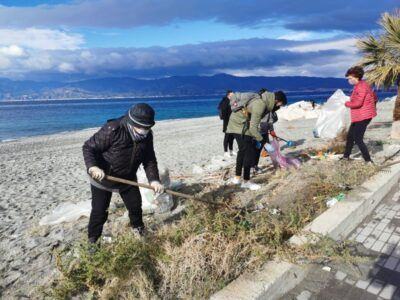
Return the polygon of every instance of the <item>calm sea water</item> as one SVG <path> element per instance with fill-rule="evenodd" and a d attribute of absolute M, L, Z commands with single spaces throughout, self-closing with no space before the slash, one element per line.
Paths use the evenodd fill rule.
<path fill-rule="evenodd" d="M 217 115 L 217 106 L 221 98 L 213 96 L 211 97 L 178 97 L 150 99 L 137 98 L 82 100 L 19 101 L 0 101 L 0 141 L 5 141 L 24 137 L 48 134 L 82 129 L 101 126 L 106 120 L 118 117 L 124 114 L 130 106 L 136 103 L 145 102 L 151 105 L 156 111 L 156 120 L 176 119 L 185 118 L 192 118 Z M 328 91 L 326 92 L 294 92 L 288 93 L 289 102 L 292 103 L 302 100 L 313 100 L 319 103 L 324 102 L 334 91 Z M 394 95 L 393 93 L 380 93 L 378 98 L 382 99 Z"/>

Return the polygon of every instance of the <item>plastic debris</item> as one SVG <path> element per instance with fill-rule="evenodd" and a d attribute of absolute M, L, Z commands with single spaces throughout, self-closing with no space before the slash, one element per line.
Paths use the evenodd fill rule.
<path fill-rule="evenodd" d="M 160 213 L 164 213 L 170 210 L 173 206 L 173 200 L 171 195 L 167 194 L 163 194 L 159 195 L 155 194 L 153 190 L 148 189 L 144 188 L 139 188 L 142 198 L 142 206 L 143 214 Z M 171 184 L 169 175 L 169 171 L 167 168 L 159 167 L 160 178 L 165 187 L 169 188 Z M 148 184 L 148 181 L 144 170 L 142 166 L 138 169 L 137 176 L 138 182 Z"/>
<path fill-rule="evenodd" d="M 343 193 L 338 194 L 336 197 L 333 197 L 327 200 L 326 203 L 327 207 L 329 207 L 329 208 L 335 205 L 337 202 L 342 201 L 345 199 L 345 194 Z"/>
<path fill-rule="evenodd" d="M 333 94 L 321 108 L 321 112 L 316 123 L 315 128 L 313 132 L 315 137 L 326 138 L 334 138 L 345 128 L 346 128 L 349 122 L 349 116 L 348 109 L 344 106 L 345 102 L 349 100 L 349 97 L 345 95 L 343 91 L 339 89 Z"/>
<path fill-rule="evenodd" d="M 48 225 L 54 225 L 59 224 L 65 222 L 73 222 L 77 220 L 82 217 L 89 217 L 91 210 L 91 201 L 90 200 L 86 201 L 83 201 L 76 203 L 69 202 L 63 203 L 58 206 L 49 214 L 40 219 L 39 225 L 43 226 Z"/>
<path fill-rule="evenodd" d="M 331 267 L 327 266 L 323 266 L 325 267 L 322 267 L 322 270 L 329 272 L 331 271 Z"/>
<path fill-rule="evenodd" d="M 278 142 L 279 141 L 273 140 L 270 145 L 274 148 L 274 151 L 269 153 L 269 157 L 270 156 L 274 166 L 277 167 L 283 168 L 285 169 L 291 167 L 299 168 L 301 164 L 300 160 L 282 155 L 280 151 L 280 146 Z"/>

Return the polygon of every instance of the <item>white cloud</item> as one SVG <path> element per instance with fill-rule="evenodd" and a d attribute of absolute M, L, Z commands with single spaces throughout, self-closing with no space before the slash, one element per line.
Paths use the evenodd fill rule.
<path fill-rule="evenodd" d="M 79 34 L 66 32 L 64 31 L 48 29 L 27 28 L 25 29 L 0 29 L 0 46 L 5 46 L 14 45 L 18 47 L 45 50 L 74 50 L 79 49 L 84 42 L 83 36 Z"/>
<path fill-rule="evenodd" d="M 0 53 L 6 56 L 15 57 L 20 57 L 25 56 L 25 54 L 24 49 L 16 45 L 11 45 L 9 46 L 8 46 L 0 48 Z"/>
<path fill-rule="evenodd" d="M 295 32 L 291 33 L 288 33 L 277 38 L 280 39 L 296 41 L 304 41 L 310 39 L 312 36 L 311 32 Z"/>
<path fill-rule="evenodd" d="M 70 73 L 75 71 L 75 68 L 73 64 L 65 62 L 61 63 L 58 67 L 58 70 L 63 73 Z"/>
<path fill-rule="evenodd" d="M 284 49 L 286 50 L 298 52 L 325 51 L 323 50 L 339 50 L 351 53 L 357 53 L 356 43 L 357 39 L 353 38 L 347 38 L 343 39 L 323 42 L 308 43 L 305 45 L 290 47 Z"/>

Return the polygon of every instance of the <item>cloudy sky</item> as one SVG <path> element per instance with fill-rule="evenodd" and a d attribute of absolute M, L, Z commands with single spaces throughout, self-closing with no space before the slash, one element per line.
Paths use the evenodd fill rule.
<path fill-rule="evenodd" d="M 18 79 L 51 80 L 114 76 L 131 76 L 141 78 L 151 78 L 175 75 L 210 75 L 223 72 L 239 76 L 258 75 L 272 76 L 287 75 L 321 76 L 341 77 L 347 68 L 359 59 L 354 43 L 356 38 L 368 32 L 374 32 L 378 29 L 377 20 L 384 11 L 392 12 L 400 4 L 399 0 L 338 0 L 332 1 L 312 0 L 144 0 L 0 0 L 0 76 Z"/>

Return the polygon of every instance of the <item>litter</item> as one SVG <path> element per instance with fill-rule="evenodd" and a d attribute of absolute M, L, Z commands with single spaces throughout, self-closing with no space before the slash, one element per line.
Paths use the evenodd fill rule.
<path fill-rule="evenodd" d="M 160 213 L 164 213 L 170 210 L 173 206 L 173 200 L 171 195 L 165 193 L 160 195 L 158 195 L 152 190 L 140 187 L 139 189 L 142 197 L 142 206 L 143 214 Z M 169 171 L 167 168 L 159 167 L 159 170 L 161 182 L 165 187 L 165 188 L 169 188 L 171 184 L 169 175 Z M 137 172 L 137 179 L 138 183 L 149 184 L 144 170 L 141 165 Z"/>
<path fill-rule="evenodd" d="M 331 271 L 331 267 L 327 266 L 323 266 L 325 267 L 322 267 L 322 270 L 329 272 Z"/>
<path fill-rule="evenodd" d="M 321 108 L 321 112 L 317 120 L 315 128 L 313 131 L 315 137 L 326 138 L 334 139 L 344 128 L 346 128 L 349 122 L 349 118 L 348 109 L 344 106 L 345 102 L 349 100 L 349 97 L 345 95 L 343 91 L 339 89 L 333 94 Z"/>
<path fill-rule="evenodd" d="M 343 201 L 345 198 L 345 194 L 341 193 L 335 197 L 333 197 L 327 200 L 326 203 L 327 207 L 329 207 L 329 208 L 333 206 L 338 202 Z"/>
<path fill-rule="evenodd" d="M 320 105 L 316 104 L 314 108 L 313 107 L 311 102 L 307 101 L 300 101 L 293 104 L 283 107 L 279 110 L 277 112 L 278 118 L 282 120 L 293 121 L 293 120 L 304 119 L 315 119 L 319 117 L 320 111 Z"/>
<path fill-rule="evenodd" d="M 273 140 L 270 145 L 274 148 L 274 152 L 269 153 L 269 157 L 270 156 L 273 163 L 274 167 L 279 167 L 284 169 L 288 168 L 292 166 L 296 168 L 300 167 L 301 163 L 298 159 L 285 156 L 281 154 L 280 150 L 280 146 L 278 142 L 279 141 Z"/>
<path fill-rule="evenodd" d="M 60 204 L 49 214 L 41 218 L 39 222 L 40 226 L 50 225 L 54 225 L 59 224 L 65 222 L 73 222 L 77 220 L 82 217 L 89 217 L 91 210 L 91 201 L 89 200 L 87 201 L 83 201 L 76 203 L 69 202 Z"/>

